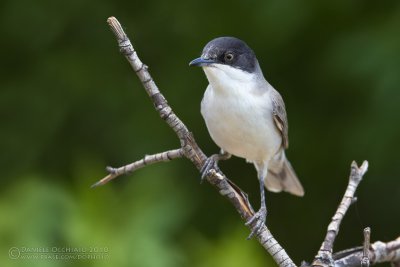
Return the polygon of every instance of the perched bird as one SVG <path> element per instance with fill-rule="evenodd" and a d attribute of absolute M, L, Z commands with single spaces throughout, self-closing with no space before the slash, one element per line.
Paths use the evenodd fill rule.
<path fill-rule="evenodd" d="M 245 159 L 254 165 L 257 171 L 260 185 L 261 207 L 246 224 L 247 225 L 257 222 L 249 237 L 257 234 L 265 223 L 267 211 L 265 201 L 264 187 L 273 192 L 285 191 L 298 196 L 304 196 L 304 190 L 285 154 L 289 144 L 288 137 L 288 125 L 285 107 L 282 97 L 265 79 L 254 52 L 245 42 L 233 37 L 222 37 L 211 40 L 204 48 L 201 57 L 190 62 L 189 66 L 199 66 L 203 68 L 209 83 L 201 103 L 201 112 L 212 139 L 221 149 L 221 153 L 208 158 L 202 170 L 203 179 L 211 168 L 216 168 L 219 160 L 229 158 L 231 154 Z"/>

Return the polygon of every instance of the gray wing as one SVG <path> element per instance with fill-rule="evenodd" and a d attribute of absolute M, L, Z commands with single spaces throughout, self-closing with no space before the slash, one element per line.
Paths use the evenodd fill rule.
<path fill-rule="evenodd" d="M 272 91 L 271 96 L 272 100 L 273 112 L 273 117 L 275 124 L 277 128 L 280 132 L 282 137 L 282 144 L 284 149 L 287 149 L 289 145 L 288 132 L 288 124 L 286 111 L 284 102 L 281 96 L 278 91 L 271 87 Z"/>

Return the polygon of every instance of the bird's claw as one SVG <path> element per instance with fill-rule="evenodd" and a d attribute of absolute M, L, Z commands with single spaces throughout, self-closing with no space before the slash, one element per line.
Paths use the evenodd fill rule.
<path fill-rule="evenodd" d="M 245 224 L 246 226 L 252 225 L 251 230 L 251 232 L 247 239 L 251 239 L 253 236 L 258 235 L 261 233 L 264 227 L 266 219 L 267 213 L 267 211 L 265 207 L 261 207 L 260 210 L 255 213 L 252 218 L 249 219 Z M 253 226 L 252 224 L 255 222 L 256 222 Z"/>
<path fill-rule="evenodd" d="M 219 170 L 218 164 L 217 164 L 219 160 L 219 154 L 215 154 L 207 158 L 200 171 L 201 175 L 201 184 L 207 176 L 210 170 L 213 169 L 217 171 Z"/>
<path fill-rule="evenodd" d="M 201 175 L 201 183 L 202 183 L 209 173 L 209 171 L 213 169 L 218 172 L 220 170 L 218 166 L 218 162 L 221 160 L 226 160 L 230 158 L 231 156 L 231 154 L 230 154 L 225 151 L 221 150 L 222 151 L 218 154 L 214 154 L 208 158 L 207 158 L 200 171 Z"/>

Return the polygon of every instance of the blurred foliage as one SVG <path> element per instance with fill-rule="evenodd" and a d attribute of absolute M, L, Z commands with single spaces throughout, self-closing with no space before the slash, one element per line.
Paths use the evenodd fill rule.
<path fill-rule="evenodd" d="M 139 82 L 123 57 L 119 54 L 115 40 L 105 21 L 111 15 L 116 16 L 125 27 L 142 59 L 150 68 L 152 75 L 173 108 L 193 132 L 200 146 L 209 154 L 219 151 L 209 137 L 199 111 L 199 105 L 207 82 L 200 69 L 188 68 L 188 62 L 199 55 L 204 45 L 213 37 L 231 35 L 243 39 L 254 49 L 269 82 L 283 94 L 289 115 L 291 147 L 287 153 L 307 192 L 302 200 L 286 194 L 267 193 L 269 212 L 267 221 L 273 233 L 297 263 L 312 259 L 320 245 L 328 223 L 345 189 L 351 160 L 370 160 L 370 169 L 358 190 L 358 202 L 350 210 L 343 223 L 335 250 L 361 245 L 363 227 L 371 226 L 373 240 L 391 240 L 398 236 L 400 216 L 394 205 L 400 201 L 400 167 L 398 158 L 400 130 L 398 115 L 400 111 L 400 3 L 396 1 L 298 1 L 294 0 L 240 1 L 97 1 L 3 0 L 0 4 L 1 61 L 0 84 L 0 103 L 1 125 L 0 138 L 2 174 L 0 192 L 0 266 L 254 266 L 275 265 L 256 241 L 245 241 L 248 231 L 231 206 L 212 188 L 206 184 L 200 186 L 198 173 L 188 161 L 179 160 L 146 168 L 128 177 L 120 178 L 103 187 L 92 190 L 88 187 L 104 175 L 104 165 L 119 166 L 140 158 L 144 155 L 178 147 L 179 143 L 173 133 L 158 117 Z M 89 246 L 108 247 L 110 258 L 106 260 L 10 260 L 7 251 L 14 247 L 82 247 Z M 220 164 L 225 173 L 248 193 L 256 208 L 259 204 L 256 175 L 252 166 L 236 158 Z"/>

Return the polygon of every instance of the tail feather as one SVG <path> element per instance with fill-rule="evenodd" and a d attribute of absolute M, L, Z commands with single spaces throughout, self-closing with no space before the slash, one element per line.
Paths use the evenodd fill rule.
<path fill-rule="evenodd" d="M 283 151 L 278 158 L 272 160 L 269 165 L 267 177 L 264 180 L 265 187 L 270 191 L 275 192 L 279 192 L 283 191 L 288 192 L 297 196 L 304 196 L 304 190 L 295 172 L 290 163 L 287 159 Z"/>

